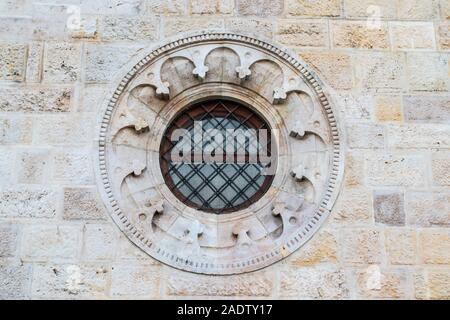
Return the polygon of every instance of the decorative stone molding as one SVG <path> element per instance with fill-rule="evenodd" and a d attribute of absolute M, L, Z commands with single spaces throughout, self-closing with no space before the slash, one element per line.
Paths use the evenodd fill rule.
<path fill-rule="evenodd" d="M 112 95 L 106 102 L 100 121 L 97 164 L 98 180 L 104 200 L 113 219 L 130 240 L 151 256 L 174 267 L 189 271 L 208 274 L 231 274 L 251 271 L 270 265 L 296 250 L 311 238 L 329 214 L 338 194 L 343 172 L 343 158 L 337 123 L 331 106 L 318 80 L 302 63 L 289 53 L 269 43 L 246 36 L 223 32 L 206 32 L 172 41 L 153 50 L 137 62 L 120 81 Z M 275 133 L 277 152 L 277 167 L 271 187 L 259 200 L 242 210 L 218 215 L 200 211 L 190 207 L 180 201 L 167 186 L 161 172 L 159 157 L 159 149 L 165 128 L 174 116 L 188 106 L 211 97 L 234 100 L 251 107 L 265 118 Z"/>

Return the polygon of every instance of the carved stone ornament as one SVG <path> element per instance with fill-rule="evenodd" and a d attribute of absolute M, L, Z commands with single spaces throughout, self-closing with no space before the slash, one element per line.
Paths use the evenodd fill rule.
<path fill-rule="evenodd" d="M 175 40 L 143 53 L 133 61 L 106 98 L 99 122 L 97 177 L 103 199 L 114 221 L 133 243 L 151 256 L 168 265 L 192 272 L 208 274 L 232 274 L 252 271 L 269 265 L 289 255 L 308 241 L 328 216 L 338 194 L 343 172 L 343 154 L 337 122 L 331 105 L 318 79 L 293 53 L 252 37 L 223 32 L 204 32 Z M 167 185 L 160 166 L 160 147 L 165 131 L 173 119 L 188 106 L 211 98 L 235 101 L 250 107 L 262 117 L 273 130 L 276 149 L 276 171 L 269 187 L 257 201 L 244 208 L 223 214 L 216 214 L 199 210 L 181 201 Z"/>

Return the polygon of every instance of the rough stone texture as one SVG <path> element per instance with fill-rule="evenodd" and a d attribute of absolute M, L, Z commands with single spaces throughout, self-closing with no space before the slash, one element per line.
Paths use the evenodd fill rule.
<path fill-rule="evenodd" d="M 72 94 L 71 89 L 51 88 L 43 88 L 37 89 L 31 88 L 26 91 L 18 87 L 13 89 L 9 88 L 0 88 L 0 111 L 5 112 L 11 111 L 12 112 L 65 112 L 70 110 L 70 106 Z"/>
<path fill-rule="evenodd" d="M 306 268 L 289 269 L 281 272 L 280 295 L 285 298 L 321 299 L 340 299 L 348 297 L 347 281 L 344 272 L 341 270 L 322 268 L 304 267 Z"/>
<path fill-rule="evenodd" d="M 31 279 L 31 264 L 4 263 L 0 263 L 0 299 L 24 299 L 29 298 L 29 287 Z"/>
<path fill-rule="evenodd" d="M 0 47 L 0 80 L 23 81 L 25 74 L 26 62 L 27 46 L 23 45 L 14 45 L 2 44 Z"/>
<path fill-rule="evenodd" d="M 431 20 L 438 17 L 439 8 L 438 10 L 439 0 L 398 0 L 397 5 L 398 11 L 397 11 L 399 20 L 400 19 L 421 20 L 425 20 L 429 19 Z"/>
<path fill-rule="evenodd" d="M 116 230 L 113 229 L 111 225 L 107 224 L 87 224 L 84 228 L 84 238 L 83 245 L 82 258 L 86 260 L 112 260 L 115 254 L 116 250 Z"/>
<path fill-rule="evenodd" d="M 190 19 L 184 18 L 167 18 L 164 23 L 164 32 L 165 36 L 172 36 L 188 32 L 192 32 L 210 29 L 218 29 L 223 28 L 224 23 L 221 19 L 215 18 L 217 19 L 203 18 Z"/>
<path fill-rule="evenodd" d="M 152 266 L 128 263 L 126 264 L 121 264 L 113 265 L 111 279 L 111 296 L 116 298 L 125 297 L 134 297 L 138 296 L 144 298 L 154 298 L 159 296 L 159 287 L 162 279 L 160 269 L 161 268 Z"/>
<path fill-rule="evenodd" d="M 384 147 L 384 138 L 383 127 L 378 125 L 366 124 L 354 124 L 350 123 L 347 127 L 347 134 L 348 144 L 350 148 L 357 149 L 375 149 Z"/>
<path fill-rule="evenodd" d="M 324 47 L 328 46 L 328 28 L 327 24 L 321 21 L 313 22 L 308 21 L 300 22 L 294 21 L 284 20 L 279 23 L 276 37 L 277 41 L 283 44 L 293 46 L 320 47 Z"/>
<path fill-rule="evenodd" d="M 318 234 L 310 241 L 305 245 L 304 250 L 299 251 L 293 254 L 289 259 L 289 263 L 295 266 L 311 266 L 316 265 L 322 263 L 331 263 L 336 264 L 338 261 L 338 240 L 335 232 L 324 230 Z"/>
<path fill-rule="evenodd" d="M 3 188 L 0 192 L 0 217 L 39 218 L 49 218 L 54 217 L 59 209 L 58 206 L 58 193 L 56 190 L 48 188 L 26 187 L 16 187 L 14 188 Z"/>
<path fill-rule="evenodd" d="M 26 117 L 10 117 L 6 118 L 4 117 L 0 117 L 0 144 L 4 145 L 13 144 L 30 144 L 32 137 L 32 128 L 33 124 L 31 119 Z M 20 127 L 28 128 L 31 130 L 14 130 Z"/>
<path fill-rule="evenodd" d="M 73 113 L 75 114 L 53 115 L 46 115 L 35 118 L 35 132 L 34 141 L 36 144 L 47 145 L 83 145 L 92 142 L 93 136 L 93 129 L 92 124 L 95 122 L 91 115 L 80 113 Z"/>
<path fill-rule="evenodd" d="M 444 23 L 446 24 L 440 24 L 438 28 L 438 40 L 439 48 L 442 50 L 449 50 L 450 48 L 450 24 L 448 23 Z"/>
<path fill-rule="evenodd" d="M 375 265 L 364 270 L 360 270 L 356 272 L 358 291 L 360 298 L 365 299 L 373 298 L 378 299 L 384 298 L 395 299 L 403 298 L 406 296 L 407 286 L 407 277 L 406 272 L 402 270 L 380 269 Z"/>
<path fill-rule="evenodd" d="M 68 43 L 52 42 L 46 46 L 44 57 L 43 78 L 44 82 L 64 83 L 76 81 L 80 75 L 81 53 L 81 49 L 80 45 Z"/>
<path fill-rule="evenodd" d="M 284 3 L 283 5 L 283 0 L 258 0 L 254 1 L 250 0 L 237 0 L 237 11 L 239 15 L 245 15 L 243 16 L 252 15 L 259 16 L 263 17 L 280 15 L 283 11 Z"/>
<path fill-rule="evenodd" d="M 334 47 L 347 48 L 379 49 L 385 49 L 389 48 L 389 38 L 388 27 L 384 22 L 380 23 L 380 28 L 369 28 L 366 23 L 357 21 L 353 22 L 341 21 L 332 21 L 330 25 L 333 41 L 332 39 Z"/>
<path fill-rule="evenodd" d="M 175 0 L 171 1 L 159 0 L 147 0 L 146 2 L 148 13 L 156 15 L 168 16 L 177 15 L 181 15 L 186 13 L 186 4 L 185 0 Z"/>
<path fill-rule="evenodd" d="M 419 91 L 448 91 L 450 82 L 448 74 L 449 62 L 449 56 L 447 55 L 436 53 L 426 53 L 412 52 L 407 54 L 407 59 L 408 77 L 410 90 Z"/>
<path fill-rule="evenodd" d="M 414 296 L 418 299 L 430 299 L 434 300 L 439 299 L 446 300 L 450 299 L 450 271 L 447 269 L 427 269 L 419 272 L 415 274 L 414 282 L 416 295 Z"/>
<path fill-rule="evenodd" d="M 304 16 L 311 17 L 309 16 L 326 17 L 336 17 L 341 15 L 341 0 L 325 0 L 321 1 L 311 0 L 286 0 L 286 10 L 289 15 L 296 16 Z"/>
<path fill-rule="evenodd" d="M 390 121 L 403 121 L 403 111 L 401 97 L 397 96 L 377 96 L 375 104 L 375 115 L 377 120 L 381 122 Z"/>
<path fill-rule="evenodd" d="M 432 175 L 433 181 L 435 185 L 444 186 L 450 186 L 450 152 L 435 152 L 432 157 Z"/>
<path fill-rule="evenodd" d="M 448 125 L 440 124 L 406 124 L 402 125 L 396 124 L 391 124 L 387 126 L 388 146 L 396 148 L 427 148 L 431 147 L 438 148 L 450 148 L 450 128 Z"/>
<path fill-rule="evenodd" d="M 18 168 L 17 178 L 19 183 L 40 183 L 44 182 L 46 178 L 49 174 L 49 167 L 50 153 L 48 149 L 37 149 L 33 150 L 21 152 L 18 158 L 19 163 Z"/>
<path fill-rule="evenodd" d="M 107 16 L 101 21 L 102 30 L 101 37 L 105 40 L 136 40 L 151 41 L 157 39 L 158 35 L 158 30 L 159 20 L 146 18 L 138 18 Z"/>
<path fill-rule="evenodd" d="M 272 39 L 274 32 L 274 27 L 272 22 L 265 19 L 258 19 L 248 17 L 244 18 L 237 18 L 229 19 L 225 20 L 225 28 L 229 30 L 240 34 L 247 33 L 257 30 L 256 34 L 257 34 L 268 39 Z"/>
<path fill-rule="evenodd" d="M 424 230 L 419 233 L 419 246 L 421 254 L 421 258 L 425 264 L 450 264 L 450 231 L 446 230 L 436 230 L 432 229 L 430 230 Z"/>
<path fill-rule="evenodd" d="M 8 257 L 12 256 L 16 253 L 19 234 L 19 231 L 17 225 L 11 224 L 0 224 L 0 258 Z"/>
<path fill-rule="evenodd" d="M 208 0 L 206 1 L 202 0 L 190 0 L 190 12 L 193 14 L 231 14 L 234 9 L 234 0 Z"/>
<path fill-rule="evenodd" d="M 381 236 L 380 231 L 373 229 L 349 229 L 351 228 L 343 230 L 343 258 L 345 263 L 353 265 L 366 264 L 377 264 L 381 263 L 382 256 L 381 241 Z"/>
<path fill-rule="evenodd" d="M 269 296 L 274 286 L 272 277 L 267 273 L 263 271 L 256 272 L 253 276 L 249 274 L 230 276 L 218 277 L 201 275 L 197 276 L 187 273 L 179 271 L 172 271 L 169 275 L 167 287 L 168 294 L 172 296 L 223 296 L 248 296 L 252 297 Z"/>
<path fill-rule="evenodd" d="M 435 44 L 434 28 L 433 23 L 424 22 L 426 23 L 419 23 L 404 22 L 400 23 L 390 23 L 392 42 L 393 48 L 398 49 L 435 49 Z"/>
<path fill-rule="evenodd" d="M 405 96 L 403 100 L 403 105 L 404 111 L 405 121 L 412 122 L 435 123 L 448 123 L 450 120 L 450 96 L 428 96 L 415 95 L 411 96 Z"/>
<path fill-rule="evenodd" d="M 106 218 L 106 214 L 103 203 L 100 200 L 95 189 L 96 188 L 66 188 L 64 191 L 64 207 L 63 218 L 69 220 L 102 220 Z"/>
<path fill-rule="evenodd" d="M 395 265 L 413 265 L 417 263 L 417 237 L 415 229 L 395 228 L 388 228 L 385 232 L 385 239 L 386 251 L 389 263 Z"/>
<path fill-rule="evenodd" d="M 57 152 L 54 157 L 54 171 L 53 175 L 55 181 L 66 183 L 85 185 L 93 184 L 94 177 L 92 161 L 90 149 L 70 149 L 68 150 L 62 150 Z"/>
<path fill-rule="evenodd" d="M 341 224 L 364 224 L 373 221 L 372 198 L 371 191 L 364 188 L 347 188 L 339 198 L 333 210 L 332 218 L 334 222 Z"/>
<path fill-rule="evenodd" d="M 443 226 L 450 227 L 450 193 L 447 191 L 440 192 L 424 191 L 410 191 L 405 194 L 405 206 L 407 214 L 407 220 L 408 224 L 425 227 L 436 226 Z"/>
<path fill-rule="evenodd" d="M 344 12 L 346 17 L 351 18 L 362 18 L 369 17 L 375 19 L 375 18 L 394 19 L 397 14 L 397 5 L 396 1 L 388 0 L 344 0 Z"/>
<path fill-rule="evenodd" d="M 385 190 L 376 190 L 373 197 L 374 211 L 375 222 L 378 223 L 393 226 L 401 226 L 405 224 L 404 200 L 404 196 L 402 192 L 397 191 Z"/>

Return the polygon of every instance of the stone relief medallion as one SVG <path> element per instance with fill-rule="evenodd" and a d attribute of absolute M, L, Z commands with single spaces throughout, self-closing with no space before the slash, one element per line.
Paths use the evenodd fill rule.
<path fill-rule="evenodd" d="M 104 201 L 113 219 L 131 241 L 151 256 L 171 266 L 188 271 L 207 274 L 232 274 L 252 271 L 269 265 L 289 255 L 309 240 L 328 216 L 337 196 L 343 172 L 343 157 L 337 124 L 332 108 L 318 80 L 294 55 L 267 42 L 250 37 L 224 32 L 205 32 L 176 40 L 151 50 L 131 67 L 105 102 L 100 118 L 97 167 L 98 181 Z M 245 135 L 243 140 L 233 134 L 237 132 Z M 237 145 L 242 149 L 228 149 L 229 145 Z M 256 157 L 250 150 L 258 150 Z M 226 152 L 219 153 L 220 145 Z"/>

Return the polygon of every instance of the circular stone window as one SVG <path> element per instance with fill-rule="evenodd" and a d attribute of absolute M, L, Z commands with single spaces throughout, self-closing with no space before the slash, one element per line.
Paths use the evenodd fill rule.
<path fill-rule="evenodd" d="M 103 199 L 112 218 L 130 240 L 146 253 L 164 263 L 187 271 L 209 274 L 231 274 L 253 271 L 279 261 L 301 247 L 314 235 L 328 216 L 338 195 L 343 173 L 342 145 L 337 120 L 322 86 L 316 76 L 293 54 L 274 45 L 251 37 L 223 32 L 204 32 L 173 41 L 143 53 L 128 65 L 122 78 L 115 84 L 101 112 L 98 133 L 97 181 Z"/>
<path fill-rule="evenodd" d="M 249 206 L 261 198 L 268 191 L 274 176 L 271 160 L 271 130 L 266 121 L 259 115 L 249 108 L 237 102 L 220 99 L 215 99 L 197 103 L 183 111 L 172 120 L 164 134 L 160 149 L 160 165 L 165 182 L 179 200 L 191 207 L 199 210 L 218 214 L 236 211 Z M 276 162 L 276 156 L 272 161 Z"/>

